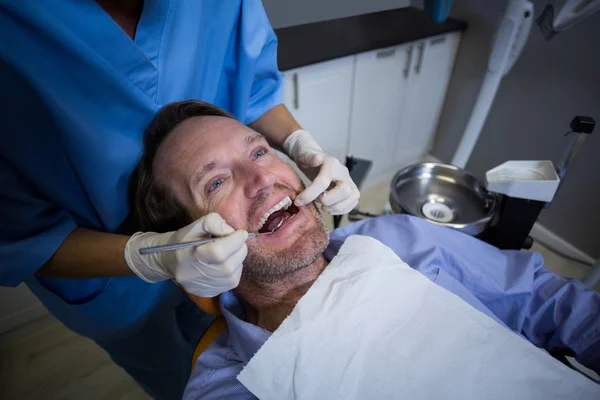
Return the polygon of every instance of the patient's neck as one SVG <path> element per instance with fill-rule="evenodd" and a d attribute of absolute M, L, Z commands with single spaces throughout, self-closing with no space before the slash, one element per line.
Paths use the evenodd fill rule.
<path fill-rule="evenodd" d="M 236 291 L 246 310 L 246 321 L 272 332 L 276 330 L 286 317 L 290 314 L 297 303 L 312 285 L 328 264 L 325 258 L 321 255 L 316 261 L 309 266 L 272 283 L 258 282 L 248 279 L 242 279 Z"/>

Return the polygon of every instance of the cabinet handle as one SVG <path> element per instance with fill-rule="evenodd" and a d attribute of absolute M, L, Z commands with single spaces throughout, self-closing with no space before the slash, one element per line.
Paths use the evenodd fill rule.
<path fill-rule="evenodd" d="M 415 72 L 417 75 L 420 74 L 421 69 L 422 65 L 425 47 L 425 43 L 423 41 L 419 46 L 419 55 L 417 63 L 415 66 Z"/>
<path fill-rule="evenodd" d="M 396 54 L 396 49 L 394 48 L 391 49 L 383 50 L 376 53 L 376 58 L 387 58 L 392 56 Z"/>
<path fill-rule="evenodd" d="M 294 96 L 293 99 L 293 105 L 296 110 L 299 108 L 299 103 L 298 78 L 298 74 L 294 72 L 293 77 Z"/>
<path fill-rule="evenodd" d="M 411 60 L 412 62 L 413 45 L 411 45 L 407 48 L 406 53 L 407 51 L 407 59 L 405 67 L 403 71 L 404 73 L 404 77 L 407 78 L 408 78 L 410 72 Z"/>
<path fill-rule="evenodd" d="M 444 43 L 446 40 L 446 36 L 443 36 L 433 39 L 430 40 L 430 45 L 433 46 L 435 45 Z"/>

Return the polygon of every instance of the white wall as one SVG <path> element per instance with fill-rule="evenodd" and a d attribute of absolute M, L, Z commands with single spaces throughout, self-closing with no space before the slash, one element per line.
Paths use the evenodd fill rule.
<path fill-rule="evenodd" d="M 279 28 L 332 19 L 342 18 L 357 15 L 398 8 L 408 7 L 410 4 L 410 0 L 264 0 L 262 1 L 272 26 L 275 28 Z"/>

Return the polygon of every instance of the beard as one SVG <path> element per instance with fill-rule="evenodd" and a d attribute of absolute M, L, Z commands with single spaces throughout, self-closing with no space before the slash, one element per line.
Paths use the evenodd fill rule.
<path fill-rule="evenodd" d="M 242 278 L 256 282 L 267 283 L 273 283 L 313 264 L 322 254 L 329 242 L 329 233 L 322 217 L 314 203 L 302 207 L 308 207 L 311 223 L 306 225 L 301 233 L 301 239 L 296 241 L 286 249 L 273 249 L 258 242 L 248 242 L 248 254 L 243 264 Z"/>

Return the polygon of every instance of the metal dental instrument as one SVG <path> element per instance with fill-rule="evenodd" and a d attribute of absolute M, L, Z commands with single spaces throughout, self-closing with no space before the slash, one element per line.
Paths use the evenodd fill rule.
<path fill-rule="evenodd" d="M 139 250 L 139 254 L 144 255 L 157 253 L 161 252 L 172 251 L 184 248 L 201 246 L 202 245 L 213 242 L 221 238 L 219 237 L 212 237 L 214 238 L 201 239 L 193 241 L 183 242 L 166 245 L 156 246 L 151 247 L 143 248 Z M 285 218 L 281 217 L 276 227 L 269 232 L 259 233 L 250 233 L 248 236 L 248 240 L 256 237 L 265 235 L 269 235 L 275 232 L 284 222 Z"/>

